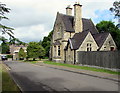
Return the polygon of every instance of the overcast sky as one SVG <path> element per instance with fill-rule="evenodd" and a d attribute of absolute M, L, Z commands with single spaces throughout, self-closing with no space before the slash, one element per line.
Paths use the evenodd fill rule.
<path fill-rule="evenodd" d="M 15 29 L 14 32 L 16 38 L 18 38 L 24 42 L 38 41 L 42 40 L 44 36 L 47 36 L 52 29 L 55 21 L 57 12 L 64 13 L 64 14 L 66 13 L 65 9 L 69 4 L 73 8 L 74 3 L 77 1 L 78 1 L 83 5 L 82 8 L 82 17 L 85 18 L 91 18 L 94 23 L 94 24 L 98 23 L 103 20 L 108 20 L 115 21 L 113 16 L 109 9 L 112 5 L 115 0 L 1 0 L 1 2 L 6 4 L 11 10 L 11 12 L 10 13 L 6 15 L 10 20 L 5 21 L 2 21 L 2 23 Z"/>

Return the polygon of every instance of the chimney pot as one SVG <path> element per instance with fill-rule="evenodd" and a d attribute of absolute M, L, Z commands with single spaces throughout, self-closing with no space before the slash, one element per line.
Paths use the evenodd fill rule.
<path fill-rule="evenodd" d="M 68 15 L 72 16 L 72 9 L 69 4 L 66 9 L 66 15 Z"/>

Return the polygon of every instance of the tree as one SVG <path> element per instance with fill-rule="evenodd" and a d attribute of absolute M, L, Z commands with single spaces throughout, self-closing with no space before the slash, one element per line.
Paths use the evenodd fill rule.
<path fill-rule="evenodd" d="M 14 38 L 9 39 L 9 43 L 10 45 L 14 44 L 19 45 L 25 45 L 27 44 L 21 41 L 17 38 L 14 37 Z"/>
<path fill-rule="evenodd" d="M 2 31 L 2 34 L 6 34 L 5 33 L 9 35 L 11 37 L 9 38 L 14 38 L 12 30 L 15 30 L 13 28 L 6 26 L 0 23 L 0 31 Z M 1 3 L 0 1 L 0 21 L 3 19 L 8 19 L 5 15 L 5 14 L 10 12 L 10 9 L 6 7 L 6 5 Z"/>
<path fill-rule="evenodd" d="M 46 53 L 45 56 L 48 57 L 49 57 L 50 46 L 52 37 L 53 31 L 51 31 L 47 37 L 44 37 L 41 45 L 45 48 Z"/>
<path fill-rule="evenodd" d="M 25 58 L 26 58 L 26 53 L 25 53 L 23 48 L 21 47 L 18 54 L 20 60 L 21 60 Z"/>
<path fill-rule="evenodd" d="M 96 24 L 96 27 L 100 33 L 103 32 L 110 32 L 116 44 L 118 49 L 120 50 L 120 29 L 116 26 L 115 26 L 113 22 L 109 21 L 101 21 L 100 23 Z"/>
<path fill-rule="evenodd" d="M 7 41 L 7 39 L 6 38 L 1 36 L 0 38 L 0 42 L 1 41 L 4 43 L 8 42 Z"/>
<path fill-rule="evenodd" d="M 4 54 L 9 54 L 10 53 L 9 44 L 7 41 L 7 39 L 3 37 L 0 38 L 2 42 L 1 45 L 1 50 L 2 48 L 1 53 Z"/>
<path fill-rule="evenodd" d="M 42 58 L 45 54 L 45 50 L 44 49 L 39 43 L 35 42 L 31 42 L 28 44 L 27 51 L 27 55 L 29 58 L 33 58 L 34 61 L 36 58 Z"/>
<path fill-rule="evenodd" d="M 113 14 L 115 15 L 115 18 L 118 18 L 118 25 L 116 26 L 120 27 L 120 1 L 116 1 L 113 3 L 113 7 L 110 8 L 110 11 L 114 13 Z"/>

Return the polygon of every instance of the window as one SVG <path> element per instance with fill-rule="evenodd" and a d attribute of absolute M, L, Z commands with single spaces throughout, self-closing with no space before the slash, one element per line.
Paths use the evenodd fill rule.
<path fill-rule="evenodd" d="M 54 46 L 54 54 L 56 57 L 56 46 Z"/>
<path fill-rule="evenodd" d="M 60 56 L 60 46 L 58 46 L 58 56 Z"/>
<path fill-rule="evenodd" d="M 110 50 L 113 51 L 114 51 L 114 47 L 110 47 Z"/>
<path fill-rule="evenodd" d="M 104 47 L 104 50 L 106 50 L 106 47 Z"/>
<path fill-rule="evenodd" d="M 87 48 L 89 45 L 90 44 L 87 44 Z"/>
<path fill-rule="evenodd" d="M 87 48 L 87 51 L 89 51 L 89 48 Z"/>
<path fill-rule="evenodd" d="M 92 44 L 87 43 L 87 51 L 92 51 Z"/>
<path fill-rule="evenodd" d="M 91 43 L 90 46 L 91 48 Z"/>

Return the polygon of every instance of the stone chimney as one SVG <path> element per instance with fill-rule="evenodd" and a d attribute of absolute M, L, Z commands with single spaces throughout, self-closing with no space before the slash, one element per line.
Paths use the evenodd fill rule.
<path fill-rule="evenodd" d="M 74 25 L 75 33 L 83 32 L 81 31 L 83 30 L 82 23 L 82 8 L 81 10 L 82 5 L 80 5 L 77 1 L 74 5 Z"/>
<path fill-rule="evenodd" d="M 72 16 L 72 7 L 71 9 L 69 4 L 66 9 L 66 15 L 68 15 Z"/>

